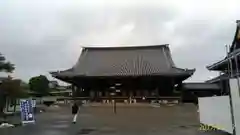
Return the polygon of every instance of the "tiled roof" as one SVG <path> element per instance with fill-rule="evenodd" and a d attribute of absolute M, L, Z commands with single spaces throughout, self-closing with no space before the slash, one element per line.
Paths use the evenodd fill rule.
<path fill-rule="evenodd" d="M 170 50 L 168 45 L 158 45 L 154 46 L 149 46 L 127 47 L 89 47 L 83 48 L 81 55 L 78 61 L 75 66 L 70 69 L 64 71 L 56 72 L 51 73 L 54 77 L 61 76 L 71 77 L 78 76 L 136 76 L 159 75 L 182 75 L 191 76 L 195 70 L 190 70 L 177 68 L 174 63 L 171 56 Z"/>
<path fill-rule="evenodd" d="M 224 73 L 226 74 L 222 74 L 216 77 L 206 81 L 206 82 L 211 83 L 215 83 L 216 82 L 228 80 L 232 78 L 235 78 L 240 76 L 240 73 L 235 73 L 237 72 L 233 73 L 232 77 L 231 75 Z"/>
<path fill-rule="evenodd" d="M 218 84 L 204 83 L 183 83 L 182 85 L 183 89 L 188 90 L 220 90 L 220 86 L 216 85 Z"/>

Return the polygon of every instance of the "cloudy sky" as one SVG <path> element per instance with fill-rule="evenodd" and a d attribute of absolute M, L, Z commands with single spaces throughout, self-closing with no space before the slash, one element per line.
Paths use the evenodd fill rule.
<path fill-rule="evenodd" d="M 239 4 L 236 0 L 158 0 L 120 0 L 118 1 L 110 0 L 41 0 L 37 1 L 31 0 L 2 0 L 0 3 L 0 52 L 5 55 L 7 59 L 16 65 L 16 69 L 12 76 L 28 81 L 30 77 L 41 74 L 46 75 L 50 78 L 49 71 L 61 70 L 69 68 L 76 62 L 81 50 L 81 46 L 88 46 L 92 45 L 97 46 L 142 45 L 165 44 L 170 44 L 172 55 L 177 66 L 183 68 L 196 68 L 196 73 L 187 81 L 203 81 L 217 75 L 217 73 L 209 72 L 205 67 L 210 64 L 222 59 L 225 55 L 225 44 L 231 44 L 236 26 L 235 20 L 240 19 L 240 10 L 235 6 Z"/>

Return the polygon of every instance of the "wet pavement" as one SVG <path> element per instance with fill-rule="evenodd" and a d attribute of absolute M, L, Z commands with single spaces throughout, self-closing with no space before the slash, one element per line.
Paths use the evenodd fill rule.
<path fill-rule="evenodd" d="M 133 107 L 135 106 L 127 107 L 117 107 L 117 114 L 113 113 L 112 107 L 103 107 L 99 106 L 95 107 L 82 107 L 79 115 L 77 124 L 71 124 L 72 117 L 70 107 L 62 107 L 50 110 L 44 113 L 37 115 L 36 120 L 37 118 L 36 124 L 32 124 L 21 127 L 10 128 L 6 129 L 0 129 L 0 135 L 160 135 L 158 134 L 167 135 L 214 135 L 225 134 L 217 131 L 207 132 L 199 131 L 199 125 L 198 114 L 195 107 L 190 105 L 184 105 L 180 106 L 168 107 L 164 107 L 154 108 L 149 106 Z"/>

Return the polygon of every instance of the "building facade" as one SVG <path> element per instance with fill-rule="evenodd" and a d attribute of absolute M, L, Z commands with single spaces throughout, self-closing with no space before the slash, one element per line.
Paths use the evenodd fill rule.
<path fill-rule="evenodd" d="M 190 77 L 195 71 L 195 69 L 184 69 L 176 67 L 171 56 L 169 45 L 155 45 L 153 46 L 143 46 L 121 47 L 84 47 L 77 63 L 71 68 L 63 71 L 51 72 L 52 76 L 63 81 L 70 83 L 74 86 L 74 90 L 73 95 L 89 98 L 96 101 L 97 100 L 108 99 L 112 97 L 122 100 L 132 98 L 139 100 L 147 100 L 165 97 L 174 96 L 174 91 L 182 82 L 184 80 Z"/>

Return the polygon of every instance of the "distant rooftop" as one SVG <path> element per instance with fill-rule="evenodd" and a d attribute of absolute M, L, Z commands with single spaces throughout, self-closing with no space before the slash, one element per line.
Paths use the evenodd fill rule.
<path fill-rule="evenodd" d="M 129 49 L 133 48 L 131 49 L 143 48 L 147 48 L 162 47 L 169 46 L 169 44 L 162 44 L 160 45 L 138 45 L 140 46 L 132 45 L 126 45 L 112 46 L 82 46 L 82 48 L 89 49 Z"/>
<path fill-rule="evenodd" d="M 220 86 L 219 85 L 205 82 L 201 83 L 200 82 L 198 83 L 183 83 L 182 86 L 183 84 L 183 89 L 188 90 L 220 90 Z"/>

